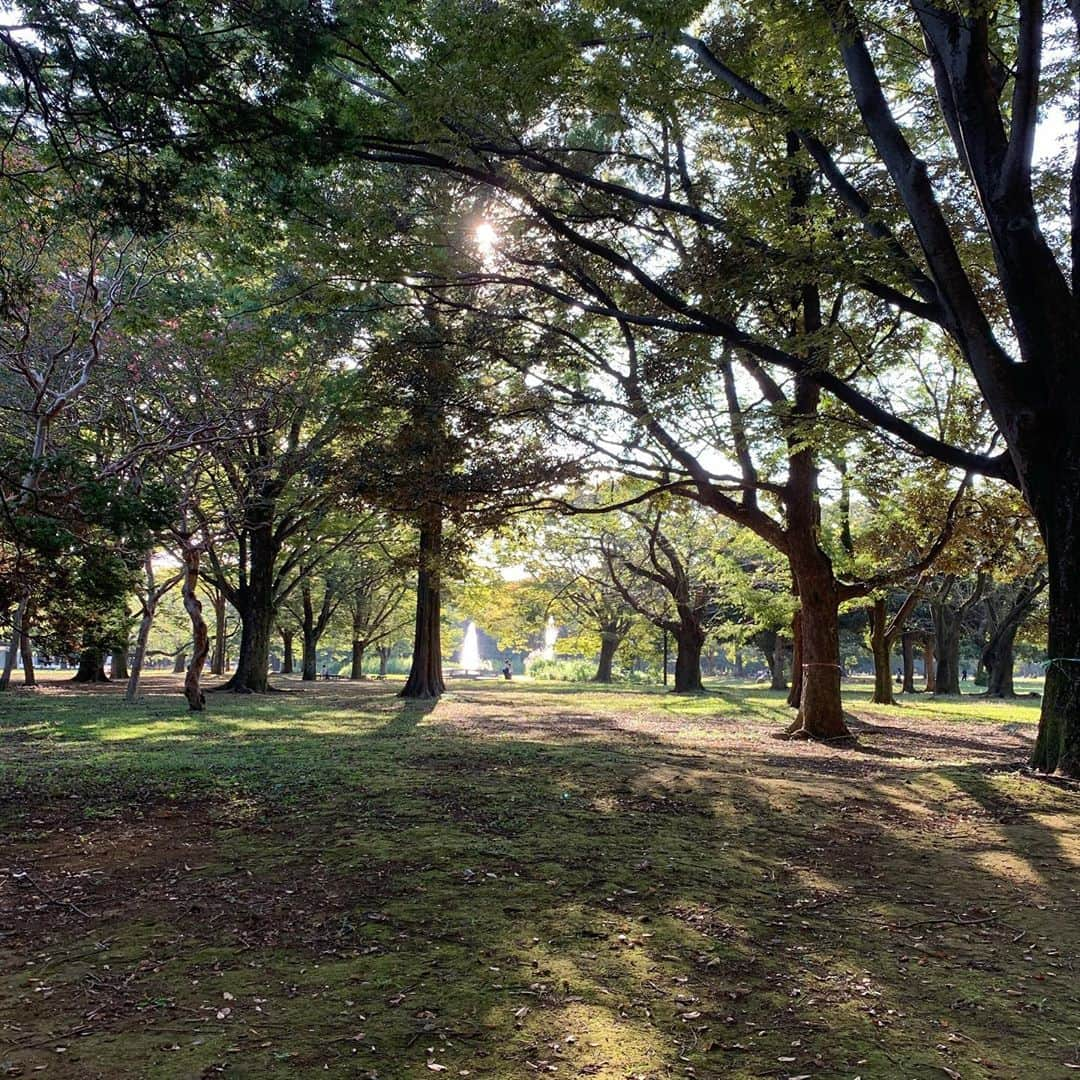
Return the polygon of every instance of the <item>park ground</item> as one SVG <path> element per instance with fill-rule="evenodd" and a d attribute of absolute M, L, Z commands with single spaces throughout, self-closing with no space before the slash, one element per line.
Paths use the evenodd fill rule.
<path fill-rule="evenodd" d="M 889 708 L 868 705 L 864 689 L 848 694 L 856 746 L 798 745 L 770 738 L 789 718 L 779 694 L 724 684 L 699 697 L 555 684 L 460 682 L 434 707 L 402 704 L 390 683 L 320 683 L 259 699 L 212 695 L 208 715 L 188 716 L 173 677 L 149 676 L 141 703 L 125 707 L 116 688 L 76 689 L 58 682 L 0 699 L 0 1075 L 81 1078 L 346 1077 L 849 1078 L 1037 1078 L 1079 1075 L 1080 1059 L 1080 793 L 1024 774 L 1039 703 L 917 698 Z"/>

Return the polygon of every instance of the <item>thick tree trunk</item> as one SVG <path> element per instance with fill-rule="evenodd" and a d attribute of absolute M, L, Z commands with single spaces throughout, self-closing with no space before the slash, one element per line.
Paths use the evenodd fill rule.
<path fill-rule="evenodd" d="M 302 637 L 302 681 L 315 681 L 318 675 L 317 664 L 317 650 L 318 640 L 313 631 L 305 628 Z"/>
<path fill-rule="evenodd" d="M 935 690 L 937 694 L 958 696 L 960 692 L 959 652 L 960 642 L 960 616 L 946 605 L 932 605 L 936 639 L 937 661 L 935 680 Z"/>
<path fill-rule="evenodd" d="M 378 647 L 379 662 L 379 678 L 386 678 L 388 671 L 388 663 L 391 652 L 391 647 L 385 646 Z"/>
<path fill-rule="evenodd" d="M 82 650 L 80 654 L 79 666 L 71 681 L 77 683 L 102 683 L 110 681 L 104 670 L 104 653 L 102 649 L 97 647 L 90 647 Z"/>
<path fill-rule="evenodd" d="M 239 693 L 266 693 L 270 688 L 268 679 L 270 646 L 274 614 L 269 591 L 257 603 L 245 602 L 239 611 L 241 626 L 240 642 L 236 666 L 230 679 L 217 689 Z"/>
<path fill-rule="evenodd" d="M 210 650 L 210 638 L 206 622 L 202 614 L 202 605 L 197 594 L 199 576 L 200 554 L 198 548 L 185 546 L 184 553 L 185 574 L 182 586 L 183 603 L 191 621 L 193 636 L 193 655 L 184 680 L 184 692 L 189 705 L 189 711 L 205 711 L 205 696 L 201 687 L 202 672 Z"/>
<path fill-rule="evenodd" d="M 923 636 L 923 657 L 925 676 L 925 692 L 935 694 L 937 685 L 936 681 L 937 669 L 935 654 L 935 637 L 931 632 Z"/>
<path fill-rule="evenodd" d="M 609 684 L 613 682 L 613 660 L 620 640 L 618 636 L 608 631 L 601 631 L 601 645 L 597 670 L 591 681 L 598 683 Z"/>
<path fill-rule="evenodd" d="M 902 690 L 906 694 L 915 692 L 914 681 L 914 649 L 915 635 L 911 632 L 904 632 L 901 639 L 902 645 Z"/>
<path fill-rule="evenodd" d="M 1016 696 L 1014 686 L 1014 642 L 1019 627 L 1018 623 L 1005 628 L 983 654 L 982 660 L 988 669 L 987 696 L 998 698 L 1010 698 Z"/>
<path fill-rule="evenodd" d="M 187 655 L 185 651 L 176 652 L 174 659 L 173 670 L 173 674 L 180 674 L 186 672 L 187 662 Z"/>
<path fill-rule="evenodd" d="M 1040 771 L 1080 778 L 1080 548 L 1076 541 L 1080 533 L 1075 496 L 1060 489 L 1058 500 L 1052 500 L 1050 509 L 1038 516 L 1048 555 L 1049 599 L 1047 665 L 1040 722 L 1032 766 Z"/>
<path fill-rule="evenodd" d="M 236 666 L 231 678 L 217 689 L 239 693 L 265 693 L 271 690 L 268 677 L 270 649 L 275 618 L 274 573 L 277 554 L 271 522 L 273 514 L 273 507 L 260 506 L 258 511 L 265 521 L 250 529 L 248 580 L 238 592 L 236 605 L 241 621 L 241 637 Z"/>
<path fill-rule="evenodd" d="M 887 632 L 887 617 L 886 602 L 884 598 L 877 598 L 870 607 L 871 636 L 870 641 L 874 664 L 875 685 L 872 699 L 873 703 L 890 705 L 894 704 L 893 687 L 891 667 L 891 650 Z"/>
<path fill-rule="evenodd" d="M 294 674 L 294 654 L 293 649 L 294 635 L 294 631 L 279 627 L 279 633 L 282 639 L 283 651 L 283 656 L 281 668 L 281 675 Z"/>
<path fill-rule="evenodd" d="M 363 680 L 363 662 L 366 645 L 364 639 L 354 638 L 351 647 L 351 660 L 350 679 L 355 680 Z"/>
<path fill-rule="evenodd" d="M 411 668 L 404 687 L 400 692 L 400 697 L 414 699 L 429 699 L 438 697 L 446 690 L 442 672 L 441 641 L 441 578 L 442 526 L 441 511 L 437 509 L 426 514 L 420 528 L 415 628 Z"/>
<path fill-rule="evenodd" d="M 677 648 L 675 666 L 673 692 L 678 693 L 691 693 L 703 691 L 701 671 L 701 656 L 705 635 L 699 626 L 682 624 L 674 632 Z"/>
<path fill-rule="evenodd" d="M 844 718 L 840 688 L 839 621 L 839 598 L 838 587 L 828 559 L 823 553 L 816 552 L 799 564 L 797 571 L 800 604 L 801 660 L 801 689 L 798 716 L 786 733 L 795 738 L 832 739 L 850 737 Z"/>
<path fill-rule="evenodd" d="M 227 599 L 220 589 L 215 588 L 210 596 L 215 618 L 212 650 L 210 664 L 210 674 L 220 676 L 224 674 L 225 666 L 227 631 Z"/>
<path fill-rule="evenodd" d="M 113 650 L 112 655 L 112 667 L 111 674 L 113 679 L 117 680 L 121 679 L 126 680 L 130 677 L 127 663 L 128 651 L 127 642 L 121 647 Z"/>

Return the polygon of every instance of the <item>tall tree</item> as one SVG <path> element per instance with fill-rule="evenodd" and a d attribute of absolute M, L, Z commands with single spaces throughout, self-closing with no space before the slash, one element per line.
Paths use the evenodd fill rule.
<path fill-rule="evenodd" d="M 1044 770 L 1080 775 L 1080 620 L 1080 561 L 1073 523 L 1080 496 L 1080 422 L 1073 408 L 1080 335 L 1080 205 L 1076 143 L 1071 166 L 1034 166 L 1038 116 L 1075 97 L 1080 9 L 1049 21 L 1042 3 L 950 5 L 914 0 L 883 12 L 879 4 L 828 0 L 798 8 L 719 6 L 700 11 L 564 5 L 544 16 L 499 7 L 480 14 L 433 9 L 427 35 L 413 52 L 345 47 L 335 65 L 368 108 L 357 112 L 370 129 L 357 141 L 370 157 L 462 173 L 491 186 L 515 217 L 524 213 L 574 254 L 521 264 L 515 275 L 569 304 L 686 333 L 719 336 L 771 365 L 814 382 L 872 425 L 955 467 L 1003 479 L 1020 487 L 1039 525 L 1049 555 L 1049 669 L 1034 764 Z M 767 276 L 792 255 L 814 258 L 841 289 L 843 325 L 854 326 L 870 311 L 889 308 L 963 359 L 1008 449 L 999 455 L 937 437 L 904 414 L 903 401 L 844 369 L 822 364 L 713 302 L 715 269 L 738 265 L 741 275 Z M 733 169 L 776 183 L 785 168 L 754 129 L 791 136 L 799 159 L 813 173 L 820 228 L 779 236 L 760 205 L 731 200 Z M 581 287 L 581 260 L 598 261 L 629 280 L 635 288 L 605 295 Z M 1043 52 L 1047 33 L 1062 44 L 1052 61 Z M 462 51 L 472 60 L 465 69 L 445 59 Z M 1061 205 L 1069 205 L 1068 222 L 1059 228 Z M 779 74 L 775 56 L 792 58 Z M 507 80 L 508 69 L 533 76 Z M 849 258 L 858 235 L 860 258 Z"/>
<path fill-rule="evenodd" d="M 367 455 L 357 481 L 362 494 L 413 523 L 417 533 L 417 583 L 412 666 L 401 696 L 421 699 L 438 697 L 445 688 L 442 671 L 441 615 L 444 574 L 458 562 L 477 534 L 496 525 L 515 509 L 532 505 L 538 487 L 570 473 L 570 467 L 542 438 L 549 398 L 529 385 L 507 356 L 520 343 L 500 322 L 460 309 L 452 292 L 437 286 L 424 295 L 408 299 L 393 321 L 398 324 L 377 341 L 361 366 L 368 401 L 381 404 L 387 432 L 384 453 Z"/>

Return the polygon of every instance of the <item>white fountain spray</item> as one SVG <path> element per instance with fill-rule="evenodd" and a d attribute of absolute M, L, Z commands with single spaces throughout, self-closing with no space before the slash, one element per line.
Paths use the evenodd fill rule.
<path fill-rule="evenodd" d="M 554 646 L 558 636 L 558 630 L 553 616 L 549 615 L 544 632 L 544 645 L 541 657 L 545 660 L 553 660 L 555 656 Z"/>
<path fill-rule="evenodd" d="M 474 672 L 480 670 L 480 661 L 476 626 L 474 622 L 470 621 L 467 626 L 460 651 L 460 667 L 467 672 Z"/>

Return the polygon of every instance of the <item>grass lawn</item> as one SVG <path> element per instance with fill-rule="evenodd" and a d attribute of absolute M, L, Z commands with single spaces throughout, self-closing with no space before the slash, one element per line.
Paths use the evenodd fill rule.
<path fill-rule="evenodd" d="M 1039 703 L 917 698 L 892 708 L 867 705 L 865 689 L 848 695 L 857 747 L 792 744 L 770 738 L 789 718 L 777 693 L 726 684 L 701 697 L 545 683 L 461 682 L 435 707 L 403 706 L 390 683 L 320 683 L 263 698 L 211 697 L 209 715 L 190 718 L 172 676 L 149 676 L 142 703 L 125 707 L 114 688 L 75 690 L 60 682 L 0 699 L 0 1076 L 139 1078 L 461 1077 L 1005 1078 L 1069 1077 L 1080 1067 L 1080 793 L 1023 776 Z"/>

